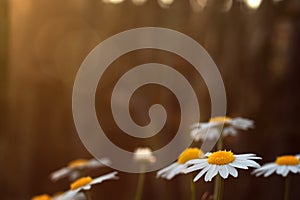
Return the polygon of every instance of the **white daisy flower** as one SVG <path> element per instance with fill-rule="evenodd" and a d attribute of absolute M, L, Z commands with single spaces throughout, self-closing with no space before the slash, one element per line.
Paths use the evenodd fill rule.
<path fill-rule="evenodd" d="M 200 158 L 203 154 L 203 152 L 198 148 L 188 148 L 180 154 L 177 161 L 170 165 L 158 171 L 156 177 L 158 178 L 160 177 L 165 178 L 169 180 L 173 178 L 175 176 L 183 172 L 181 171 L 187 167 L 187 166 L 186 162 L 190 160 Z"/>
<path fill-rule="evenodd" d="M 192 165 L 184 170 L 183 169 L 184 173 L 189 173 L 194 171 L 201 170 L 194 179 L 194 183 L 198 180 L 206 173 L 204 179 L 206 182 L 209 181 L 219 173 L 222 178 L 225 179 L 230 175 L 234 177 L 238 177 L 238 172 L 236 168 L 244 169 L 248 169 L 248 167 L 252 167 L 257 168 L 261 166 L 253 160 L 262 159 L 254 154 L 245 154 L 235 155 L 230 151 L 223 150 L 225 151 L 219 151 L 212 153 L 206 153 L 203 159 L 196 159 L 188 161 L 187 164 Z"/>
<path fill-rule="evenodd" d="M 237 131 L 238 129 L 243 130 L 247 130 L 250 128 L 254 128 L 254 124 L 253 120 L 251 120 L 239 117 L 235 118 L 225 117 L 214 117 L 209 120 L 209 122 L 203 123 L 196 123 L 191 126 L 191 137 L 196 141 L 207 139 L 211 140 L 215 140 L 219 138 L 221 131 L 223 136 L 226 136 L 230 135 L 235 136 L 237 135 Z M 223 130 L 221 130 L 221 128 L 224 124 Z"/>
<path fill-rule="evenodd" d="M 61 196 L 59 200 L 69 200 L 74 198 L 79 192 L 87 190 L 90 190 L 92 186 L 93 185 L 101 183 L 106 180 L 114 180 L 118 179 L 117 174 L 117 172 L 114 172 L 107 174 L 94 179 L 88 176 L 89 177 L 83 177 L 77 180 L 71 184 L 70 189 L 70 190 L 66 192 Z"/>
<path fill-rule="evenodd" d="M 64 167 L 50 174 L 50 178 L 52 181 L 56 181 L 63 178 L 68 177 L 69 177 L 70 180 L 75 180 L 80 177 L 80 171 L 82 170 L 89 169 L 93 169 L 105 166 L 110 164 L 110 160 L 106 158 L 103 158 L 99 160 L 99 161 L 95 159 L 85 160 L 87 159 L 78 159 L 70 162 L 67 167 Z"/>
<path fill-rule="evenodd" d="M 146 147 L 144 148 L 138 148 L 134 151 L 134 155 L 133 156 L 134 161 L 141 163 L 155 163 L 156 161 L 156 159 L 152 152 L 150 148 Z"/>
<path fill-rule="evenodd" d="M 293 156 L 291 155 L 283 155 L 285 156 L 281 156 L 277 157 L 276 161 L 271 163 L 268 163 L 264 165 L 260 168 L 253 171 L 253 173 L 257 176 L 264 175 L 264 177 L 267 177 L 274 173 L 281 175 L 284 177 L 285 177 L 290 173 L 288 172 L 295 173 L 300 173 L 300 163 L 299 158 L 300 160 L 300 155 Z"/>

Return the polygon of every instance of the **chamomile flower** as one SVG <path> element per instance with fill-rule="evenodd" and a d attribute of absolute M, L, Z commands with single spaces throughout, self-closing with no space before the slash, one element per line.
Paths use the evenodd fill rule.
<path fill-rule="evenodd" d="M 90 190 L 92 186 L 93 185 L 101 183 L 104 181 L 109 180 L 113 180 L 118 179 L 117 174 L 117 172 L 113 172 L 108 174 L 107 174 L 94 179 L 88 176 L 89 177 L 83 177 L 73 182 L 70 186 L 70 190 L 64 193 L 59 200 L 69 200 L 75 197 L 79 192 L 87 190 Z"/>
<path fill-rule="evenodd" d="M 134 152 L 133 158 L 134 160 L 135 161 L 139 163 L 155 163 L 156 161 L 156 159 L 152 152 L 150 148 L 146 147 L 142 148 L 137 148 Z"/>
<path fill-rule="evenodd" d="M 160 177 L 165 178 L 169 180 L 173 178 L 175 176 L 183 172 L 181 171 L 187 167 L 187 166 L 186 162 L 193 159 L 197 159 L 201 157 L 203 154 L 203 152 L 198 148 L 188 148 L 182 152 L 179 156 L 177 160 L 177 162 L 175 162 L 172 164 L 158 171 L 156 177 L 158 178 Z"/>
<path fill-rule="evenodd" d="M 99 161 L 95 159 L 85 160 L 87 159 L 79 159 L 72 161 L 68 164 L 68 166 L 62 168 L 50 174 L 50 177 L 52 181 L 56 181 L 63 178 L 68 177 L 71 179 L 69 180 L 74 180 L 80 177 L 80 171 L 82 170 L 89 169 L 93 169 L 105 166 L 110 164 L 110 160 L 106 158 L 103 158 L 99 160 Z"/>
<path fill-rule="evenodd" d="M 300 155 L 292 156 L 294 155 L 284 155 L 276 158 L 275 162 L 265 164 L 260 168 L 253 171 L 253 173 L 257 176 L 264 175 L 264 177 L 267 177 L 274 173 L 281 175 L 284 177 L 286 177 L 290 172 L 293 173 L 300 173 Z"/>
<path fill-rule="evenodd" d="M 253 160 L 262 159 L 254 154 L 244 154 L 236 155 L 229 151 L 223 150 L 225 151 L 217 151 L 213 153 L 206 153 L 202 159 L 197 159 L 191 160 L 186 163 L 189 165 L 193 165 L 183 170 L 186 174 L 194 171 L 201 170 L 194 179 L 194 183 L 198 180 L 206 173 L 204 179 L 206 182 L 209 181 L 218 174 L 224 179 L 228 178 L 229 175 L 232 175 L 234 177 L 238 177 L 238 172 L 236 168 L 244 169 L 248 169 L 248 167 L 252 167 L 257 168 L 261 166 Z"/>
<path fill-rule="evenodd" d="M 203 123 L 196 123 L 191 126 L 191 131 L 190 133 L 192 138 L 196 141 L 207 139 L 212 140 L 218 139 L 222 131 L 222 136 L 226 136 L 230 135 L 235 136 L 237 135 L 237 131 L 238 129 L 243 130 L 247 130 L 254 127 L 254 122 L 251 120 L 239 117 L 235 118 L 225 117 L 214 117 L 209 120 L 209 122 Z M 225 125 L 224 126 L 223 130 L 221 130 L 222 125 Z"/>

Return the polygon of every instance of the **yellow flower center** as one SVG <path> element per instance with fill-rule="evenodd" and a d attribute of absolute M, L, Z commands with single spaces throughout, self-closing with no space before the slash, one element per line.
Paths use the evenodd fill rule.
<path fill-rule="evenodd" d="M 51 197 L 50 196 L 46 194 L 42 194 L 42 195 L 35 196 L 30 200 L 51 200 Z"/>
<path fill-rule="evenodd" d="M 286 156 L 281 156 L 277 157 L 276 162 L 275 160 L 276 164 L 281 165 L 298 165 L 300 163 L 299 158 L 296 157 L 291 155 L 284 155 Z"/>
<path fill-rule="evenodd" d="M 231 119 L 230 117 L 223 116 L 219 116 L 217 117 L 212 118 L 208 121 L 211 122 L 218 122 L 223 123 L 221 122 L 228 123 L 232 120 Z"/>
<path fill-rule="evenodd" d="M 201 158 L 199 157 L 204 153 L 198 148 L 188 148 L 180 154 L 178 158 L 178 162 L 179 164 L 183 164 L 190 160 L 195 159 Z"/>
<path fill-rule="evenodd" d="M 71 161 L 68 165 L 69 168 L 74 168 L 86 165 L 88 162 L 88 160 L 82 159 L 76 159 L 78 160 Z"/>
<path fill-rule="evenodd" d="M 225 151 L 218 151 L 211 154 L 208 158 L 208 163 L 210 164 L 221 165 L 225 165 L 231 163 L 235 160 L 234 154 L 230 151 L 223 150 Z"/>
<path fill-rule="evenodd" d="M 89 177 L 83 177 L 79 179 L 72 183 L 70 187 L 72 189 L 70 190 L 74 190 L 77 189 L 88 184 L 93 180 L 92 178 L 88 176 Z"/>

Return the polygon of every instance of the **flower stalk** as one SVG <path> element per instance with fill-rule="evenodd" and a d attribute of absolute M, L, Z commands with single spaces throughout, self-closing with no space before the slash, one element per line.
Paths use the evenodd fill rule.
<path fill-rule="evenodd" d="M 290 189 L 291 175 L 288 175 L 285 179 L 284 194 L 284 200 L 289 200 Z"/>
<path fill-rule="evenodd" d="M 135 196 L 134 200 L 141 200 L 144 186 L 145 178 L 145 174 L 146 173 L 142 172 L 139 174 L 137 187 Z"/>
<path fill-rule="evenodd" d="M 194 180 L 193 182 L 193 177 L 191 176 L 190 180 L 190 184 L 191 196 L 191 200 L 196 200 L 196 186 Z"/>

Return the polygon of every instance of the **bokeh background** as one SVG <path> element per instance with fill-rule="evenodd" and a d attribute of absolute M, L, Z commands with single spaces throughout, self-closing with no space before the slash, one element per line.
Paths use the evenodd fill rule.
<path fill-rule="evenodd" d="M 226 89 L 228 102 L 228 115 L 248 117 L 255 120 L 256 128 L 237 137 L 225 139 L 225 147 L 239 153 L 254 152 L 264 158 L 261 164 L 274 160 L 278 155 L 300 153 L 299 144 L 300 140 L 299 121 L 300 105 L 299 80 L 300 70 L 300 1 L 296 0 L 160 0 L 149 0 L 145 2 L 137 0 L 63 0 L 0 0 L 0 46 L 0 77 L 0 117 L 0 200 L 22 200 L 41 193 L 52 193 L 68 189 L 68 180 L 63 180 L 53 184 L 49 179 L 49 173 L 65 165 L 73 159 L 91 157 L 81 142 L 76 132 L 72 116 L 71 104 L 72 88 L 76 73 L 85 57 L 98 43 L 115 34 L 128 29 L 147 26 L 163 27 L 176 30 L 188 35 L 204 46 L 216 63 L 222 75 Z M 238 200 L 243 199 L 282 199 L 284 180 L 280 177 L 275 175 L 268 178 L 256 178 L 250 175 L 249 171 L 241 171 L 238 179 L 230 178 L 226 181 L 224 199 Z M 106 105 L 112 85 L 121 72 L 118 68 L 134 66 L 138 64 L 155 61 L 176 67 L 188 76 L 188 64 L 183 60 L 166 52 L 146 50 L 131 53 L 117 60 L 100 86 L 97 94 L 99 118 L 107 113 L 100 113 L 100 108 Z M 189 199 L 189 176 L 179 176 L 171 181 L 155 178 L 155 172 L 146 174 L 146 182 L 143 199 Z M 103 183 L 92 190 L 96 199 L 133 199 L 138 175 L 134 174 L 120 173 L 120 180 Z M 148 146 L 155 150 L 173 137 L 165 136 L 148 140 L 134 140 L 121 135 L 104 121 L 111 130 L 110 138 L 117 144 L 132 151 L 138 146 Z M 135 113 L 139 113 L 140 108 L 154 101 L 169 102 L 168 111 L 175 114 L 167 118 L 171 121 L 165 131 L 172 132 L 177 123 L 176 108 L 158 88 L 149 88 L 155 97 L 143 99 L 141 94 L 136 103 Z M 201 120 L 206 121 L 210 115 L 209 98 L 204 82 L 194 80 L 190 72 L 201 101 Z M 299 199 L 300 176 L 294 175 L 292 181 L 292 190 L 291 199 Z M 198 199 L 206 192 L 212 193 L 212 184 L 199 181 L 197 185 Z M 112 170 L 105 168 L 92 172 L 95 176 Z"/>

